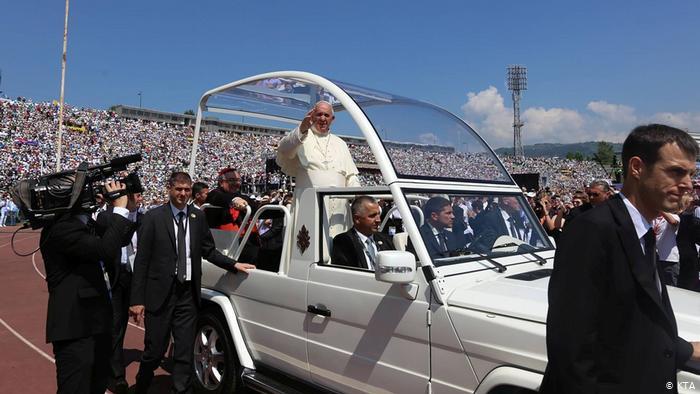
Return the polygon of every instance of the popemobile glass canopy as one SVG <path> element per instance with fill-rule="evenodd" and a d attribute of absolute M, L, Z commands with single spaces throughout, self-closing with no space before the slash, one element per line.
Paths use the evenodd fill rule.
<path fill-rule="evenodd" d="M 324 100 L 333 104 L 336 119 L 331 128 L 333 133 L 344 138 L 350 146 L 356 163 L 381 169 L 384 185 L 403 179 L 414 179 L 507 184 L 514 184 L 503 165 L 479 135 L 462 120 L 445 110 L 427 103 L 355 85 L 326 79 L 310 73 L 288 71 L 264 74 L 234 82 L 209 91 L 202 96 L 198 110 L 191 166 L 194 166 L 200 124 L 203 112 L 211 112 L 241 117 L 244 122 L 290 130 L 297 125 L 317 101 Z"/>

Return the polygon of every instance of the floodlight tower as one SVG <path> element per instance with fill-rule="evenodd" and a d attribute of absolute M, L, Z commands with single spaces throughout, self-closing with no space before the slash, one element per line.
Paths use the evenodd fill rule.
<path fill-rule="evenodd" d="M 521 129 L 524 124 L 520 119 L 520 103 L 521 91 L 527 90 L 527 67 L 520 65 L 509 65 L 507 69 L 507 81 L 508 89 L 512 92 L 512 96 L 514 113 L 513 129 L 514 131 L 514 149 L 513 153 L 515 158 L 520 159 L 524 158 L 524 151 L 521 136 Z"/>

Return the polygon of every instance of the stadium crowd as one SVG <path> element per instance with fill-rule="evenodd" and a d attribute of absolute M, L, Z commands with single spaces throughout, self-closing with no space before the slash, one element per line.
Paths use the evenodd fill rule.
<path fill-rule="evenodd" d="M 151 206 L 161 203 L 166 195 L 162 183 L 173 170 L 188 168 L 193 131 L 191 127 L 123 118 L 110 111 L 66 106 L 63 140 L 62 169 L 72 169 L 83 161 L 93 164 L 103 163 L 112 158 L 140 152 L 144 160 L 138 164 L 144 189 L 144 205 Z M 35 103 L 25 99 L 0 100 L 0 190 L 6 191 L 19 179 L 35 177 L 54 171 L 55 161 L 58 106 L 53 103 Z M 243 177 L 244 191 L 260 197 L 267 185 L 290 190 L 289 181 L 282 173 L 265 173 L 265 160 L 273 156 L 280 137 L 271 135 L 234 133 L 208 131 L 201 133 L 195 175 L 196 180 L 215 186 L 217 171 L 226 166 L 236 167 Z M 502 176 L 497 167 L 485 154 L 471 154 L 430 151 L 425 149 L 389 147 L 389 153 L 399 172 L 430 176 L 445 174 L 473 174 L 476 179 L 497 179 Z M 576 190 L 580 190 L 592 180 L 606 178 L 599 164 L 588 161 L 576 161 L 547 157 L 527 158 L 521 162 L 507 156 L 501 158 L 509 173 L 539 173 L 541 178 L 554 193 L 571 198 Z M 367 145 L 349 144 L 350 152 L 358 164 L 377 164 Z M 382 177 L 378 172 L 361 170 L 360 181 L 367 186 L 382 184 Z"/>

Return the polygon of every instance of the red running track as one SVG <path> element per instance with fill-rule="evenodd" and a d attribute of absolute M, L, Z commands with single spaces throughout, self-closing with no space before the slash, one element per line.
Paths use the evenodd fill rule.
<path fill-rule="evenodd" d="M 1 227 L 0 233 L 0 346 L 2 357 L 0 357 L 0 393 L 33 393 L 42 394 L 56 392 L 56 381 L 52 345 L 45 342 L 45 324 L 48 292 L 44 276 L 43 261 L 39 252 L 26 257 L 21 257 L 13 253 L 10 242 L 12 233 L 17 227 Z M 133 387 L 143 344 L 143 329 L 130 323 L 127 330 L 124 347 L 127 365 L 127 381 Z M 32 253 L 38 247 L 39 231 L 22 230 L 15 238 L 15 249 L 22 254 Z M 164 369 L 158 369 L 149 393 L 169 393 L 171 382 L 169 374 Z"/>

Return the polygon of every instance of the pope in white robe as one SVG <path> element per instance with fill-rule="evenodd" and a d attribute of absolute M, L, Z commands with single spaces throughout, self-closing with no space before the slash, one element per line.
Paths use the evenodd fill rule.
<path fill-rule="evenodd" d="M 296 206 L 304 191 L 310 187 L 356 187 L 361 186 L 358 177 L 358 171 L 346 144 L 342 139 L 330 133 L 330 126 L 335 117 L 330 103 L 323 101 L 319 101 L 306 116 L 298 127 L 293 130 L 280 141 L 277 151 L 277 163 L 285 174 L 295 177 L 295 186 L 294 193 Z M 333 199 L 327 209 L 331 236 L 339 232 L 345 231 L 346 203 L 341 200 Z"/>

